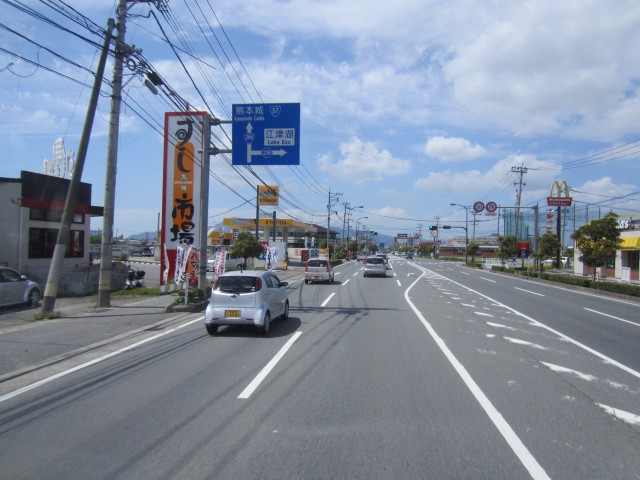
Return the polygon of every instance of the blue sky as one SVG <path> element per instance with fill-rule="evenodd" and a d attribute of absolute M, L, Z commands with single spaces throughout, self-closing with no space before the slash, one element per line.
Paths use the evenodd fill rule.
<path fill-rule="evenodd" d="M 411 0 L 355 2 L 351 0 L 305 1 L 168 0 L 170 14 L 165 17 L 147 4 L 132 5 L 127 23 L 127 42 L 141 49 L 143 57 L 177 95 L 198 110 L 208 110 L 220 118 L 229 118 L 232 103 L 301 103 L 301 166 L 254 167 L 262 182 L 279 185 L 283 201 L 278 216 L 326 224 L 328 191 L 341 194 L 332 208 L 332 226 L 341 231 L 345 203 L 365 207 L 352 215 L 369 229 L 390 235 L 422 231 L 425 237 L 430 223 L 461 225 L 465 218 L 464 209 L 449 205 L 492 201 L 501 206 L 515 206 L 518 177 L 511 168 L 526 167 L 521 205 L 545 204 L 553 180 L 567 180 L 576 203 L 625 214 L 640 213 L 640 105 L 639 99 L 640 3 L 634 0 L 440 1 Z M 96 46 L 2 1 L 0 7 L 0 123 L 3 131 L 1 177 L 18 178 L 21 170 L 41 172 L 43 160 L 52 158 L 53 140 L 63 136 L 66 149 L 77 150 L 93 78 L 85 68 L 95 71 L 99 55 Z M 156 125 L 162 125 L 164 111 L 175 110 L 164 95 L 154 96 L 143 84 L 144 77 L 128 71 L 120 129 L 114 232 L 127 235 L 156 229 L 161 208 L 163 138 Z M 212 160 L 209 224 L 219 223 L 224 217 L 254 217 L 255 176 L 243 170 L 244 178 L 221 157 Z M 93 184 L 93 204 L 103 206 L 109 99 L 105 94 L 100 101 L 82 180 Z M 114 0 L 67 0 L 66 4 L 101 28 L 116 14 Z M 23 0 L 18 3 L 97 44 L 103 39 L 39 1 Z M 497 232 L 497 222 L 488 217 L 476 227 L 478 235 Z M 154 10 L 181 63 L 153 17 L 147 14 Z M 228 149 L 229 142 L 218 126 L 214 132 Z M 111 81 L 113 62 L 109 60 L 106 76 Z M 94 219 L 93 228 L 101 228 L 103 219 Z"/>

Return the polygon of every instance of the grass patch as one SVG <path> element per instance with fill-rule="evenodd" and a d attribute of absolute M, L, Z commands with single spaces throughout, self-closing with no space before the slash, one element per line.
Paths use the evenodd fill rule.
<path fill-rule="evenodd" d="M 37 311 L 39 312 L 33 314 L 30 319 L 29 321 L 36 321 L 49 320 L 58 318 L 62 317 L 60 312 L 47 312 Z"/>
<path fill-rule="evenodd" d="M 112 291 L 111 294 L 113 296 L 135 297 L 142 296 L 158 296 L 162 294 L 159 287 L 141 287 L 137 288 L 128 290 L 120 290 Z"/>

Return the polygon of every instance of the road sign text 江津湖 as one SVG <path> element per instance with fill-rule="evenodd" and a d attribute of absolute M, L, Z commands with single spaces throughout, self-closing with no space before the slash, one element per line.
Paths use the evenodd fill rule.
<path fill-rule="evenodd" d="M 232 109 L 232 165 L 300 165 L 300 103 L 283 103 L 281 104 L 233 104 Z"/>

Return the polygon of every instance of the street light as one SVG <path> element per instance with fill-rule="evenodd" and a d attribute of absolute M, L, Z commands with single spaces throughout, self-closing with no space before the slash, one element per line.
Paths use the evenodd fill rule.
<path fill-rule="evenodd" d="M 358 249 L 358 224 L 362 219 L 366 219 L 370 218 L 368 216 L 364 216 L 357 219 L 356 220 L 356 236 L 355 234 L 356 249 Z M 357 256 L 357 251 L 356 254 Z"/>
<path fill-rule="evenodd" d="M 345 203 L 345 215 L 346 227 L 347 247 L 348 245 L 349 230 L 350 222 L 350 216 L 352 211 L 359 208 L 364 208 L 364 206 L 348 207 L 349 203 Z M 344 241 L 344 234 L 343 236 L 343 243 Z"/>
<path fill-rule="evenodd" d="M 455 203 L 450 203 L 451 206 L 459 206 L 465 209 L 465 266 L 468 262 L 468 210 L 469 208 L 470 207 Z"/>

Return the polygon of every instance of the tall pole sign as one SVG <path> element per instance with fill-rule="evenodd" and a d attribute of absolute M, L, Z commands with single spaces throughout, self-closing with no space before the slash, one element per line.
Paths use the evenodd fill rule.
<path fill-rule="evenodd" d="M 177 262 L 177 252 L 179 248 L 190 247 L 200 248 L 200 236 L 201 222 L 206 222 L 206 218 L 202 218 L 200 199 L 202 195 L 202 175 L 209 175 L 202 168 L 206 151 L 203 130 L 207 112 L 166 112 L 165 117 L 165 135 L 163 177 L 163 201 L 161 243 L 163 248 L 161 259 L 161 284 L 165 284 L 174 275 Z M 206 252 L 205 244 L 202 252 Z"/>

